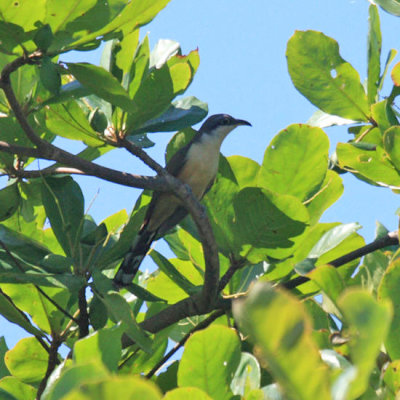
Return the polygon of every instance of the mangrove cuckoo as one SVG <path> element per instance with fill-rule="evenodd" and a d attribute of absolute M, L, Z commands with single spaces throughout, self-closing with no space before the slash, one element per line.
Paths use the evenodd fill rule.
<path fill-rule="evenodd" d="M 165 167 L 168 172 L 190 186 L 195 197 L 200 200 L 211 187 L 217 174 L 221 144 L 226 136 L 239 125 L 245 125 L 252 126 L 249 122 L 235 118 L 226 114 L 218 114 L 209 117 L 203 124 L 200 129 L 189 143 L 174 154 Z M 135 276 L 143 259 L 148 251 L 153 241 L 161 237 L 169 230 L 179 223 L 188 213 L 179 199 L 171 193 L 163 192 L 154 192 L 152 199 L 148 207 L 144 221 L 129 251 L 126 255 L 114 278 L 114 284 L 119 287 L 129 285 Z"/>

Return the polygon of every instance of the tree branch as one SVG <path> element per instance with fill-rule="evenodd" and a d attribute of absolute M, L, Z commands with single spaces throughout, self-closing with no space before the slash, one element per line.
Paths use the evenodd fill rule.
<path fill-rule="evenodd" d="M 53 337 L 50 348 L 49 353 L 48 363 L 46 372 L 44 377 L 40 383 L 37 393 L 36 398 L 40 399 L 46 387 L 48 379 L 56 367 L 59 363 L 58 356 L 58 350 L 62 342 L 60 340 L 56 334 L 54 334 Z"/>
<path fill-rule="evenodd" d="M 78 321 L 79 331 L 79 338 L 83 338 L 89 334 L 89 317 L 87 309 L 86 290 L 86 285 L 79 290 L 78 297 L 79 317 Z"/>
<path fill-rule="evenodd" d="M 336 259 L 332 261 L 327 263 L 327 264 L 331 265 L 336 268 L 348 263 L 349 262 L 382 248 L 393 245 L 399 245 L 398 231 L 393 232 L 389 232 L 386 236 L 379 238 L 372 242 L 343 256 Z M 287 289 L 292 289 L 310 280 L 308 277 L 300 276 L 280 285 Z"/>

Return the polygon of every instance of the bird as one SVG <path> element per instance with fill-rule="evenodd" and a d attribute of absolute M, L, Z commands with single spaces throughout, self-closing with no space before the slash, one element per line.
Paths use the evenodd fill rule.
<path fill-rule="evenodd" d="M 200 201 L 214 183 L 218 170 L 220 151 L 221 145 L 226 136 L 235 128 L 242 125 L 252 126 L 249 122 L 235 118 L 227 114 L 216 114 L 209 117 L 202 125 L 188 144 L 183 147 L 174 154 L 166 165 L 166 171 L 184 183 L 189 185 L 194 196 Z M 174 227 L 187 215 L 187 211 L 179 198 L 169 192 L 160 192 L 154 191 L 143 222 L 129 250 L 125 256 L 113 280 L 114 286 L 119 288 L 128 286 L 134 278 L 143 259 L 149 250 L 153 242 L 163 236 Z"/>

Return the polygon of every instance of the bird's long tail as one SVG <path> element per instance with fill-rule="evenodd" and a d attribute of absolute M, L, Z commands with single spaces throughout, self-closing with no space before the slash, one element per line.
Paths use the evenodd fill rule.
<path fill-rule="evenodd" d="M 118 270 L 113 280 L 114 284 L 118 287 L 122 287 L 126 286 L 130 284 L 134 278 L 138 270 L 143 259 L 147 253 L 155 237 L 157 232 L 149 232 L 144 230 L 138 234 L 132 246 L 129 251 L 125 256 L 123 261 Z"/>

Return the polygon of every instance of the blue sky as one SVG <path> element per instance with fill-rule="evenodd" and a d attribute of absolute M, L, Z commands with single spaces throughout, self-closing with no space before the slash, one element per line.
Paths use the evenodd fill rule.
<path fill-rule="evenodd" d="M 368 0 L 271 0 L 267 1 L 257 0 L 248 1 L 230 0 L 171 0 L 170 4 L 156 18 L 152 23 L 142 29 L 142 35 L 148 32 L 152 48 L 160 37 L 180 41 L 184 54 L 198 47 L 201 63 L 193 83 L 184 96 L 193 95 L 208 103 L 210 114 L 224 112 L 249 121 L 253 124 L 253 128 L 239 128 L 227 138 L 222 147 L 222 153 L 227 156 L 237 154 L 249 157 L 261 162 L 266 148 L 272 137 L 291 123 L 305 123 L 316 109 L 293 86 L 288 75 L 285 54 L 287 41 L 296 30 L 311 29 L 321 31 L 339 42 L 341 55 L 359 71 L 362 81 L 366 78 L 366 43 L 368 24 Z M 395 212 L 399 205 L 397 196 L 388 189 L 372 187 L 346 174 L 344 178 L 345 191 L 342 197 L 323 217 L 323 221 L 358 222 L 363 226 L 361 233 L 368 242 L 374 238 L 375 221 L 379 220 L 391 230 L 395 230 L 398 222 Z M 98 221 L 123 208 L 130 211 L 139 192 L 129 188 L 102 182 L 93 178 L 78 178 L 85 193 L 87 205 L 95 198 L 89 212 Z M 152 174 L 150 170 L 122 150 L 115 150 L 98 161 L 104 165 L 135 173 Z M 383 36 L 383 61 L 390 48 L 400 48 L 398 38 L 400 19 L 380 11 Z M 149 136 L 157 145 L 148 151 L 158 162 L 163 163 L 165 147 L 172 135 L 167 132 Z M 347 141 L 349 137 L 345 128 L 331 128 L 326 130 L 331 142 L 331 153 L 338 141 Z M 86 61 L 98 64 L 99 50 L 90 54 L 82 52 L 60 58 L 64 61 Z M 7 326 L 5 334 L 8 345 L 13 346 L 23 333 Z M 161 242 L 158 248 L 165 249 Z M 143 267 L 149 266 L 147 260 Z"/>

